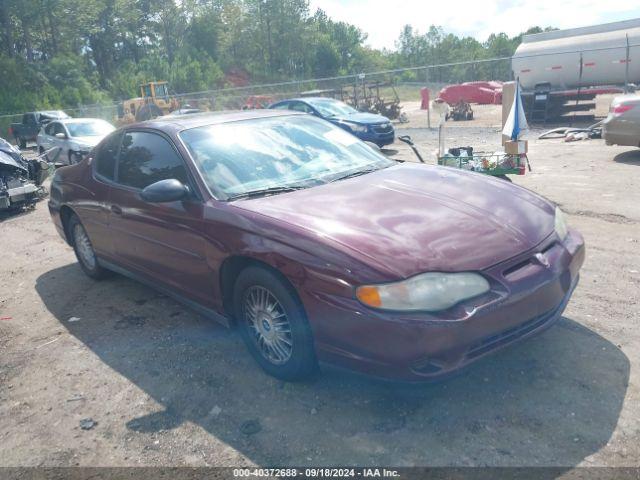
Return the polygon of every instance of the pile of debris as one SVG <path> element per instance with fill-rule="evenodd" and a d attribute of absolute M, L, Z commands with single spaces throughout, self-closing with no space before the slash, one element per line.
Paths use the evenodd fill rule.
<path fill-rule="evenodd" d="M 602 121 L 585 128 L 565 127 L 554 128 L 538 136 L 539 139 L 564 138 L 564 142 L 582 141 L 580 140 L 597 139 L 602 138 Z"/>
<path fill-rule="evenodd" d="M 0 212 L 7 211 L 18 211 L 25 207 L 31 207 L 47 193 L 42 184 L 48 173 L 50 166 L 46 161 L 38 159 L 28 160 L 24 158 L 19 150 L 0 137 Z"/>

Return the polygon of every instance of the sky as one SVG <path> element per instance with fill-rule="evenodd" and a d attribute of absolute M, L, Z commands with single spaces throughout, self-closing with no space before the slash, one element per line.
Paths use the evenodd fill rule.
<path fill-rule="evenodd" d="M 493 1 L 471 0 L 444 0 L 440 1 L 414 0 L 310 0 L 311 14 L 318 8 L 323 9 L 333 20 L 350 22 L 368 34 L 367 44 L 375 48 L 393 48 L 404 25 L 410 24 L 422 34 L 432 25 L 442 26 L 445 32 L 474 37 L 482 42 L 492 33 L 504 32 L 512 36 L 524 31 L 533 26 L 565 28 L 572 28 L 635 18 L 640 18 L 640 2 L 633 0 L 500 0 Z"/>

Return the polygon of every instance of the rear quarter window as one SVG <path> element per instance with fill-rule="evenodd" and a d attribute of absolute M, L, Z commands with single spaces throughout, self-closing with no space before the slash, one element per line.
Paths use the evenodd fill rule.
<path fill-rule="evenodd" d="M 301 102 L 291 102 L 289 105 L 289 109 L 295 111 L 297 111 L 307 113 L 313 113 L 313 110 L 307 105 Z"/>
<path fill-rule="evenodd" d="M 118 132 L 106 138 L 98 147 L 95 156 L 95 170 L 98 175 L 109 180 L 114 180 L 115 176 L 115 168 L 122 135 L 122 133 Z"/>

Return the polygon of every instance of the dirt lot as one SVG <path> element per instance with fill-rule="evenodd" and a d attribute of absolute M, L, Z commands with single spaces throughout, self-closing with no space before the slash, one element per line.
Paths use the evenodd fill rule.
<path fill-rule="evenodd" d="M 469 121 L 454 122 L 450 120 L 446 125 L 470 127 L 472 126 L 501 128 L 502 123 L 502 105 L 477 105 L 473 104 L 472 108 L 474 112 L 474 119 Z M 402 110 L 407 116 L 409 123 L 401 126 L 410 126 L 410 128 L 426 128 L 428 124 L 427 112 L 420 109 L 421 103 L 419 100 L 401 102 Z M 585 115 L 591 114 L 597 117 L 592 123 L 602 118 L 606 117 L 611 102 L 615 95 L 598 95 L 595 101 L 596 105 L 595 109 L 585 113 Z M 434 129 L 437 125 L 437 117 L 433 111 L 431 114 L 431 125 Z M 432 98 L 435 98 L 436 92 L 432 92 Z M 557 126 L 568 126 L 563 124 Z"/>
<path fill-rule="evenodd" d="M 513 180 L 558 202 L 587 240 L 587 258 L 580 283 L 560 322 L 541 336 L 485 359 L 451 380 L 429 385 L 405 385 L 375 380 L 328 368 L 316 380 L 302 384 L 287 384 L 268 377 L 256 367 L 237 335 L 144 286 L 120 277 L 97 283 L 83 276 L 70 249 L 57 237 L 43 202 L 32 212 L 0 221 L 0 243 L 3 249 L 0 279 L 0 466 L 57 466 L 82 465 L 121 466 L 156 465 L 486 465 L 513 466 L 640 465 L 640 253 L 640 150 L 605 146 L 601 139 L 568 145 L 558 140 L 531 141 L 530 150 L 533 172 Z M 450 127 L 447 131 L 448 146 L 484 143 L 492 148 L 500 142 L 497 129 L 479 125 Z M 411 127 L 402 133 L 410 133 L 431 161 L 437 133 Z M 80 429 L 82 418 L 98 422 L 90 430 Z M 407 149 L 398 145 L 398 155 L 408 156 Z"/>

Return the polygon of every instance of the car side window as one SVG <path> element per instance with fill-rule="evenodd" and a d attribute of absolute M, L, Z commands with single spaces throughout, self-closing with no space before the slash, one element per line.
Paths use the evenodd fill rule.
<path fill-rule="evenodd" d="M 282 103 L 277 105 L 272 108 L 275 109 L 281 109 L 285 110 L 289 109 L 290 102 L 284 102 Z"/>
<path fill-rule="evenodd" d="M 61 133 L 66 135 L 65 129 L 64 129 L 63 125 L 58 122 L 56 122 L 55 124 L 54 122 L 53 133 L 54 137 L 56 134 Z"/>
<path fill-rule="evenodd" d="M 142 189 L 155 182 L 167 179 L 176 179 L 188 185 L 188 175 L 183 161 L 169 142 L 161 136 L 153 133 L 132 131 L 124 134 L 118 162 L 117 177 L 117 182 L 123 185 L 135 188 Z"/>
<path fill-rule="evenodd" d="M 312 110 L 309 106 L 304 103 L 300 102 L 291 102 L 289 109 L 292 110 L 306 113 L 310 113 L 314 112 Z"/>
<path fill-rule="evenodd" d="M 55 135 L 54 134 L 53 131 L 56 124 L 56 122 L 48 124 L 45 128 L 45 134 L 51 136 Z"/>
<path fill-rule="evenodd" d="M 96 172 L 101 176 L 109 180 L 114 180 L 115 176 L 115 172 L 116 160 L 122 136 L 121 132 L 117 132 L 109 137 L 98 147 L 95 158 L 96 166 Z"/>

